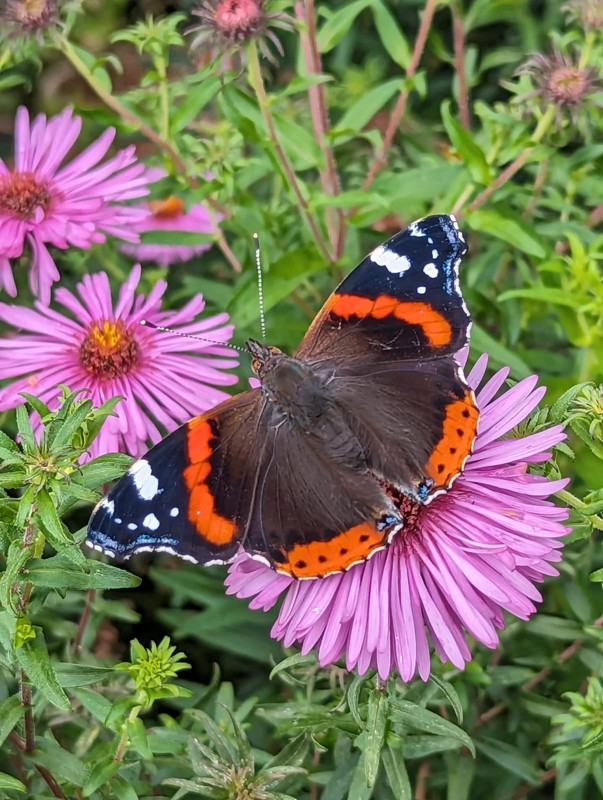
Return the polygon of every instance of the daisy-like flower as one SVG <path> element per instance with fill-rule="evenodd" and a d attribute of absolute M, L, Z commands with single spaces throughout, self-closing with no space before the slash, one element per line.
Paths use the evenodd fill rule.
<path fill-rule="evenodd" d="M 580 22 L 585 31 L 599 31 L 603 26 L 603 0 L 569 0 L 562 6 L 562 10 L 566 11 L 569 18 Z"/>
<path fill-rule="evenodd" d="M 30 284 L 35 295 L 47 305 L 50 300 L 50 287 L 60 276 L 46 244 L 65 249 L 69 247 L 88 248 L 94 243 L 105 241 L 107 233 L 131 242 L 139 242 L 139 235 L 131 230 L 134 223 L 149 213 L 143 209 L 129 206 L 123 202 L 149 194 L 147 184 L 160 176 L 158 170 L 149 170 L 137 160 L 133 145 L 122 150 L 101 164 L 115 136 L 115 130 L 110 128 L 65 166 L 60 166 L 78 138 L 83 122 L 68 109 L 48 121 L 44 115 L 38 115 L 31 124 L 27 109 L 20 107 L 16 115 L 14 168 L 10 169 L 0 158 L 0 289 L 4 288 L 13 298 L 17 293 L 10 260 L 21 256 L 27 243 L 31 251 Z"/>
<path fill-rule="evenodd" d="M 6 31 L 10 30 L 14 33 L 31 35 L 43 31 L 56 21 L 57 15 L 57 0 L 7 0 L 0 14 L 0 30 L 6 26 Z"/>
<path fill-rule="evenodd" d="M 271 635 L 287 647 L 298 641 L 304 654 L 317 647 L 319 661 L 324 666 L 345 657 L 347 669 L 356 668 L 360 674 L 373 667 L 384 680 L 395 670 L 408 682 L 416 673 L 425 681 L 430 673 L 430 639 L 440 659 L 460 669 L 472 658 L 464 633 L 492 649 L 498 644 L 497 629 L 504 628 L 504 610 L 526 620 L 535 610 L 535 604 L 543 598 L 533 584 L 558 571 L 550 564 L 560 560 L 561 537 L 569 531 L 562 524 L 568 513 L 545 498 L 567 484 L 565 480 L 552 481 L 528 472 L 528 465 L 540 463 L 550 458 L 549 449 L 565 438 L 561 426 L 517 438 L 503 438 L 535 408 L 546 390 L 536 387 L 537 377 L 526 378 L 504 393 L 498 394 L 510 370 L 500 370 L 476 394 L 481 414 L 479 430 L 472 455 L 450 490 L 422 507 L 405 498 L 399 504 L 407 519 L 405 530 L 384 550 L 346 572 L 311 581 L 298 581 L 274 571 L 241 551 L 229 569 L 227 593 L 251 599 L 251 608 L 268 610 L 283 594 L 284 598 Z M 486 370 L 487 356 L 482 356 L 468 375 L 468 382 L 476 391 Z"/>
<path fill-rule="evenodd" d="M 148 214 L 133 225 L 133 230 L 140 234 L 150 231 L 168 231 L 210 234 L 215 231 L 208 210 L 198 203 L 186 210 L 183 201 L 177 197 L 172 195 L 161 201 L 148 201 L 145 206 Z M 122 245 L 120 249 L 138 261 L 152 261 L 162 266 L 166 266 L 181 261 L 187 261 L 211 248 L 211 242 L 195 244 L 154 244 Z"/>
<path fill-rule="evenodd" d="M 202 295 L 197 295 L 178 311 L 161 311 L 161 299 L 168 284 L 158 281 L 147 297 L 135 293 L 142 273 L 137 264 L 121 288 L 117 302 L 113 305 L 108 277 L 105 273 L 86 275 L 76 287 L 78 296 L 63 288 L 55 290 L 55 299 L 70 313 L 62 314 L 37 301 L 36 309 L 0 303 L 0 319 L 23 332 L 0 339 L 0 378 L 13 380 L 10 385 L 0 391 L 0 410 L 6 410 L 24 402 L 19 392 L 25 391 L 37 396 L 51 407 L 56 407 L 61 383 L 73 390 L 89 388 L 89 396 L 96 406 L 117 395 L 124 396 L 116 408 L 117 416 L 108 418 L 91 448 L 91 456 L 118 451 L 139 455 L 150 441 L 156 443 L 168 431 L 226 398 L 228 394 L 217 387 L 236 383 L 236 376 L 224 371 L 236 366 L 236 352 L 219 344 L 229 342 L 233 329 L 225 313 L 196 320 L 204 305 Z M 182 333 L 202 336 L 204 341 L 161 333 L 139 324 L 143 319 L 157 325 L 174 327 Z"/>
<path fill-rule="evenodd" d="M 237 46 L 253 38 L 257 39 L 262 53 L 269 60 L 274 61 L 271 53 L 266 44 L 266 40 L 272 44 L 280 55 L 284 56 L 282 45 L 269 26 L 278 27 L 285 30 L 291 30 L 292 22 L 289 16 L 280 12 L 267 12 L 265 0 L 206 0 L 200 8 L 191 12 L 202 19 L 202 24 L 189 29 L 189 32 L 199 31 L 193 42 L 193 48 L 214 40 L 226 47 Z"/>

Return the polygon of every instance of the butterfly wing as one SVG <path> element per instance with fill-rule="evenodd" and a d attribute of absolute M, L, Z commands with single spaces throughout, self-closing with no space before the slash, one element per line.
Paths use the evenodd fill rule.
<path fill-rule="evenodd" d="M 315 442 L 307 439 L 295 424 L 264 399 L 257 388 L 233 398 L 176 430 L 132 465 L 126 474 L 97 506 L 89 523 L 87 545 L 121 561 L 139 552 L 167 552 L 196 563 L 219 564 L 231 562 L 241 544 L 250 554 L 283 573 L 305 579 L 345 569 L 386 545 L 402 518 L 371 475 L 359 473 L 353 460 L 334 464 Z"/>
<path fill-rule="evenodd" d="M 208 564 L 227 563 L 234 557 L 243 536 L 261 455 L 257 448 L 262 404 L 261 390 L 253 389 L 228 400 L 173 432 L 132 465 L 125 475 L 96 507 L 89 522 L 87 545 L 122 561 L 139 552 L 154 551 L 171 553 L 193 562 Z"/>
<path fill-rule="evenodd" d="M 470 454 L 477 428 L 478 414 L 474 398 L 454 354 L 469 342 L 470 318 L 459 286 L 459 267 L 467 246 L 453 216 L 438 215 L 419 220 L 371 252 L 328 298 L 303 340 L 295 356 L 333 374 L 333 387 L 344 410 L 354 420 L 368 452 L 373 454 L 372 468 L 383 478 L 423 503 L 449 488 Z"/>

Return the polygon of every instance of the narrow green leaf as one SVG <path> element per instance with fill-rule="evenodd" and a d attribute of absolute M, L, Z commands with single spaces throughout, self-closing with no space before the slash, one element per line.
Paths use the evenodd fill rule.
<path fill-rule="evenodd" d="M 475 743 L 478 750 L 505 770 L 518 776 L 524 780 L 534 784 L 538 784 L 540 779 L 540 771 L 537 764 L 520 749 L 507 743 L 490 738 L 485 738 L 477 739 Z"/>
<path fill-rule="evenodd" d="M 131 748 L 135 750 L 145 759 L 152 759 L 153 755 L 150 748 L 145 726 L 140 717 L 127 722 L 127 730 Z"/>
<path fill-rule="evenodd" d="M 36 495 L 37 516 L 47 534 L 49 539 L 54 546 L 55 543 L 72 544 L 63 527 L 54 504 L 47 490 L 41 488 Z"/>
<path fill-rule="evenodd" d="M 0 789 L 12 790 L 13 791 L 26 792 L 27 790 L 25 785 L 19 780 L 3 772 L 0 772 Z"/>
<path fill-rule="evenodd" d="M 486 351 L 489 355 L 489 362 L 490 368 L 497 368 L 508 365 L 511 369 L 511 374 L 513 378 L 520 379 L 528 376 L 533 373 L 529 366 L 517 355 L 511 350 L 494 338 L 478 325 L 474 323 L 472 327 L 471 340 L 471 353 L 475 357 Z"/>
<path fill-rule="evenodd" d="M 521 298 L 540 302 L 544 302 L 569 307 L 577 310 L 587 303 L 587 299 L 580 295 L 576 295 L 569 293 L 563 289 L 546 287 L 542 286 L 540 287 L 508 290 L 502 293 L 498 296 L 498 300 L 502 302 L 514 298 Z"/>
<path fill-rule="evenodd" d="M 346 5 L 330 15 L 326 22 L 322 26 L 318 32 L 317 40 L 319 52 L 324 53 L 332 49 L 343 37 L 350 29 L 359 14 L 372 3 L 372 0 L 356 0 L 356 1 Z"/>
<path fill-rule="evenodd" d="M 389 785 L 396 800 L 412 800 L 412 789 L 402 753 L 398 750 L 389 747 L 384 750 L 382 755 L 382 759 Z"/>
<path fill-rule="evenodd" d="M 560 396 L 551 407 L 550 414 L 553 421 L 557 422 L 561 422 L 572 403 L 577 396 L 585 387 L 590 385 L 589 382 L 583 382 L 573 386 Z"/>
<path fill-rule="evenodd" d="M 282 671 L 294 666 L 309 664 L 316 664 L 317 662 L 316 656 L 313 652 L 305 655 L 298 653 L 286 658 L 273 668 L 269 675 L 270 680 Z"/>
<path fill-rule="evenodd" d="M 31 562 L 26 573 L 26 578 L 36 585 L 56 588 L 85 590 L 90 589 L 120 589 L 137 587 L 140 583 L 140 578 L 124 570 L 105 563 L 90 560 L 86 562 L 87 571 L 75 569 L 65 556 L 61 554 L 44 560 L 36 560 Z"/>
<path fill-rule="evenodd" d="M 0 706 L 0 746 L 4 742 L 8 735 L 19 721 L 23 714 L 23 710 L 19 695 L 13 695 L 4 700 Z"/>
<path fill-rule="evenodd" d="M 361 754 L 353 774 L 348 796 L 348 800 L 369 800 L 373 792 L 373 787 L 367 785 L 364 753 Z"/>
<path fill-rule="evenodd" d="M 589 580 L 592 582 L 603 582 L 603 567 L 592 572 L 589 576 Z"/>
<path fill-rule="evenodd" d="M 359 701 L 360 693 L 367 679 L 365 675 L 356 675 L 350 684 L 347 690 L 346 697 L 347 703 L 351 714 L 361 730 L 364 728 L 364 722 L 360 714 Z"/>
<path fill-rule="evenodd" d="M 75 664 L 64 662 L 59 662 L 54 664 L 55 674 L 60 685 L 64 688 L 71 688 L 94 684 L 100 682 L 114 673 L 113 669 L 106 667 L 89 666 L 82 664 Z"/>
<path fill-rule="evenodd" d="M 111 710 L 114 704 L 109 700 L 99 693 L 89 689 L 79 688 L 74 688 L 73 693 L 86 709 L 89 712 L 104 725 Z"/>
<path fill-rule="evenodd" d="M 59 684 L 50 659 L 42 631 L 37 631 L 36 638 L 26 642 L 15 651 L 20 666 L 24 670 L 33 686 L 39 690 L 49 701 L 62 710 L 71 710 L 71 705 L 69 699 Z"/>
<path fill-rule="evenodd" d="M 111 790 L 116 800 L 139 800 L 139 795 L 131 784 L 119 775 L 114 775 L 111 781 Z"/>
<path fill-rule="evenodd" d="M 463 730 L 454 724 L 444 719 L 438 715 L 407 700 L 395 698 L 390 698 L 392 708 L 391 717 L 414 729 L 434 735 L 450 736 L 456 738 L 460 744 L 466 746 L 474 756 L 475 754 L 475 746 L 470 736 Z"/>
<path fill-rule="evenodd" d="M 57 742 L 52 739 L 44 737 L 36 737 L 35 762 L 49 770 L 54 777 L 82 788 L 88 777 L 89 770 L 78 758 L 66 749 L 62 748 Z"/>
<path fill-rule="evenodd" d="M 121 766 L 120 762 L 114 760 L 112 756 L 107 756 L 100 761 L 95 765 L 82 789 L 82 793 L 84 797 L 89 797 L 101 787 L 105 785 L 113 776 Z"/>
<path fill-rule="evenodd" d="M 19 453 L 20 451 L 18 446 L 16 442 L 4 432 L 5 431 L 0 430 L 0 447 L 4 448 L 11 451 L 15 453 Z"/>
<path fill-rule="evenodd" d="M 34 451 L 36 447 L 33 431 L 25 405 L 21 405 L 16 408 L 16 420 L 17 428 L 21 443 L 24 452 L 30 453 Z"/>
<path fill-rule="evenodd" d="M 52 430 L 48 435 L 48 440 L 51 450 L 55 450 L 67 444 L 71 444 L 74 436 L 79 428 L 83 425 L 86 418 L 93 408 L 93 403 L 89 400 L 82 400 L 75 408 L 58 426 L 52 425 Z"/>
<path fill-rule="evenodd" d="M 460 157 L 469 170 L 474 181 L 484 185 L 489 185 L 492 179 L 492 170 L 482 150 L 474 140 L 471 133 L 464 128 L 452 114 L 450 108 L 450 100 L 445 100 L 442 105 L 441 113 L 444 126 L 451 142 Z"/>
<path fill-rule="evenodd" d="M 475 772 L 476 764 L 475 760 L 462 756 L 457 755 L 448 759 L 448 779 L 446 800 L 471 800 L 471 788 Z"/>
<path fill-rule="evenodd" d="M 219 90 L 221 86 L 221 77 L 208 75 L 204 80 L 188 87 L 188 90 L 183 100 L 170 112 L 170 129 L 172 134 L 177 133 L 187 126 L 212 99 Z"/>
<path fill-rule="evenodd" d="M 94 489 L 103 484 L 114 480 L 122 476 L 131 465 L 133 461 L 133 457 L 123 454 L 107 454 L 98 457 L 88 462 L 79 468 L 79 471 L 71 476 L 71 481 L 90 489 Z"/>
<path fill-rule="evenodd" d="M 524 220 L 518 215 L 508 210 L 478 209 L 474 211 L 467 211 L 466 218 L 468 224 L 474 230 L 490 234 L 503 241 L 513 249 L 518 249 L 532 256 L 542 259 L 547 255 L 547 250 L 541 238 L 536 232 L 532 224 Z"/>
<path fill-rule="evenodd" d="M 41 420 L 47 419 L 51 414 L 50 408 L 36 396 L 26 392 L 21 392 L 20 394 L 27 402 L 38 414 Z"/>
<path fill-rule="evenodd" d="M 404 81 L 397 78 L 385 82 L 369 90 L 347 110 L 334 127 L 334 131 L 360 131 L 378 111 L 382 109 L 390 99 L 402 89 Z"/>
<path fill-rule="evenodd" d="M 456 716 L 458 724 L 462 726 L 463 720 L 463 708 L 458 694 L 451 683 L 432 673 L 429 680 L 436 685 L 447 698 Z"/>
<path fill-rule="evenodd" d="M 369 695 L 367 714 L 367 719 L 365 729 L 364 761 L 366 781 L 368 786 L 374 786 L 377 776 L 381 759 L 381 753 L 384 741 L 389 709 L 388 697 L 384 692 L 374 688 Z"/>
<path fill-rule="evenodd" d="M 411 52 L 407 42 L 401 31 L 397 21 L 385 4 L 379 0 L 374 0 L 372 4 L 372 11 L 377 32 L 385 50 L 394 62 L 406 70 L 409 64 L 411 56 Z"/>

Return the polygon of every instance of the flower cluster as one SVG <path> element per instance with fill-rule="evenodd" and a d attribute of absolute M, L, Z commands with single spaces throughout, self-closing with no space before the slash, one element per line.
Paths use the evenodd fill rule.
<path fill-rule="evenodd" d="M 216 386 L 232 385 L 237 377 L 225 371 L 236 364 L 232 351 L 224 346 L 233 334 L 225 313 L 197 321 L 205 302 L 198 294 L 178 312 L 160 311 L 161 299 L 168 285 L 160 280 L 147 297 L 135 294 L 141 275 L 140 265 L 135 265 L 113 305 L 108 277 L 103 273 L 85 276 L 77 286 L 77 296 L 61 287 L 54 296 L 68 313 L 64 315 L 49 307 L 51 285 L 61 277 L 49 248 L 89 248 L 110 235 L 126 241 L 133 256 L 165 265 L 204 252 L 210 245 L 206 242 L 194 245 L 139 245 L 141 231 L 170 230 L 209 234 L 214 230 L 207 211 L 197 204 L 187 211 L 177 197 L 154 203 L 130 203 L 148 194 L 149 185 L 164 175 L 138 161 L 133 146 L 106 157 L 116 134 L 111 127 L 67 164 L 65 160 L 81 133 L 82 121 L 68 109 L 48 121 L 41 113 L 31 123 L 26 108 L 17 110 L 14 164 L 10 167 L 0 160 L 0 287 L 13 297 L 18 293 L 14 273 L 29 252 L 29 282 L 37 301 L 34 308 L 0 303 L 0 318 L 16 331 L 0 339 L 0 377 L 13 381 L 0 391 L 0 408 L 7 409 L 23 402 L 20 392 L 27 391 L 56 408 L 62 383 L 73 390 L 86 389 L 96 406 L 119 394 L 118 416 L 110 417 L 90 450 L 93 455 L 121 450 L 136 455 L 163 434 L 229 396 Z M 203 340 L 165 336 L 139 324 L 143 318 L 160 325 L 171 324 L 187 335 L 203 335 Z M 178 399 L 174 398 L 173 386 L 178 386 Z"/>

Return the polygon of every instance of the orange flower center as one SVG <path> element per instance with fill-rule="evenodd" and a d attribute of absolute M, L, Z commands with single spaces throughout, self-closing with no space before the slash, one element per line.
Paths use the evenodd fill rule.
<path fill-rule="evenodd" d="M 155 201 L 148 201 L 147 206 L 154 217 L 166 219 L 173 218 L 183 213 L 185 206 L 184 202 L 179 198 L 174 195 L 171 195 L 163 200 Z"/>
<path fill-rule="evenodd" d="M 98 380 L 103 381 L 111 380 L 131 372 L 138 366 L 140 359 L 140 350 L 138 342 L 130 331 L 121 320 L 113 321 L 106 320 L 92 325 L 79 349 L 79 362 L 89 374 Z"/>
<path fill-rule="evenodd" d="M 0 210 L 14 215 L 23 220 L 29 220 L 34 217 L 36 209 L 40 208 L 45 212 L 49 208 L 52 198 L 48 184 L 38 179 L 31 172 L 16 172 L 0 177 Z"/>

